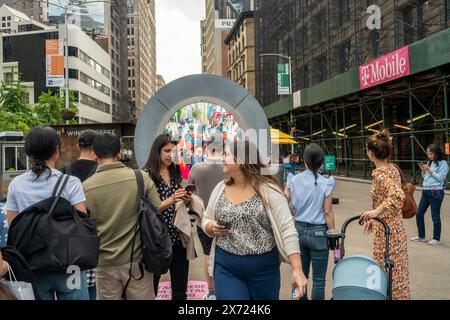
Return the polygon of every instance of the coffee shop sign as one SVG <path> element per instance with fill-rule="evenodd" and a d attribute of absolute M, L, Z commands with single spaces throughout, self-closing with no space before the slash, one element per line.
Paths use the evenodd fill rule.
<path fill-rule="evenodd" d="M 410 74 L 409 51 L 409 47 L 407 46 L 383 56 L 359 67 L 360 89 L 362 90 L 368 88 L 397 79 L 401 78 Z"/>

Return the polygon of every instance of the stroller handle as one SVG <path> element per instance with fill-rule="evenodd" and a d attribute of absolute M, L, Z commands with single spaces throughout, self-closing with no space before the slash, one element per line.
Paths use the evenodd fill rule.
<path fill-rule="evenodd" d="M 378 217 L 372 219 L 382 224 L 385 230 L 386 238 L 385 258 L 385 262 L 386 264 L 390 263 L 390 252 L 389 247 L 390 235 L 391 233 L 389 225 L 383 220 Z M 359 221 L 359 224 L 362 225 L 361 219 L 360 221 L 361 216 L 358 215 L 351 218 L 345 221 L 343 225 L 341 230 L 342 238 L 341 253 L 341 257 L 343 257 L 345 253 L 344 250 L 344 242 L 346 230 L 349 224 L 355 221 Z"/>

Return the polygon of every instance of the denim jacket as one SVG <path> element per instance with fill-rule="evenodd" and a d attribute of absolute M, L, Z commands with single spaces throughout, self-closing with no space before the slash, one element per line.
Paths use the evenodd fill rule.
<path fill-rule="evenodd" d="M 423 190 L 430 190 L 435 189 L 442 190 L 449 170 L 449 166 L 445 160 L 439 161 L 439 163 L 437 166 L 434 161 L 430 166 L 432 173 L 422 171 L 422 177 L 424 178 L 423 185 Z"/>

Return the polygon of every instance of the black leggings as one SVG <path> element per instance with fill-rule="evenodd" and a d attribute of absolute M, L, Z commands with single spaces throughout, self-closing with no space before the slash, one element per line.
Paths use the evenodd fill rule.
<path fill-rule="evenodd" d="M 189 269 L 189 260 L 187 260 L 187 254 L 186 247 L 185 249 L 180 241 L 178 244 L 173 245 L 173 259 L 170 268 L 170 274 L 172 294 L 172 300 L 187 300 L 187 288 Z M 161 275 L 154 274 L 154 282 L 155 294 L 157 297 L 158 291 L 158 287 Z"/>

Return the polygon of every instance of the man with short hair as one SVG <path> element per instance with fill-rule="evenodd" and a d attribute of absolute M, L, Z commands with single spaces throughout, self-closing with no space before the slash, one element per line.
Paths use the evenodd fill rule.
<path fill-rule="evenodd" d="M 195 194 L 203 200 L 205 208 L 208 206 L 209 199 L 213 190 L 218 183 L 223 180 L 223 160 L 219 149 L 223 150 L 223 142 L 221 139 L 220 135 L 213 135 L 210 140 L 206 144 L 207 157 L 204 162 L 194 165 L 190 171 L 188 183 L 191 184 L 195 184 Z M 208 289 L 208 294 L 203 298 L 206 300 L 215 300 L 214 279 L 208 274 L 209 256 L 213 239 L 206 235 L 201 228 L 197 226 L 197 233 L 205 256 L 204 265 L 204 273 L 207 281 Z M 222 146 L 217 144 L 222 144 Z"/>
<path fill-rule="evenodd" d="M 95 137 L 96 139 L 97 133 L 93 130 L 85 130 L 80 133 L 77 143 L 77 146 L 80 151 L 80 155 L 77 160 L 65 165 L 61 171 L 62 173 L 71 175 L 79 178 L 82 183 L 88 178 L 94 174 L 97 168 L 97 162 L 94 157 L 93 150 L 93 144 Z M 96 300 L 95 275 L 95 269 L 86 271 L 87 285 L 89 297 L 89 300 Z"/>
<path fill-rule="evenodd" d="M 99 261 L 96 271 L 97 300 L 119 300 L 123 298 L 122 293 L 130 277 L 129 273 L 131 266 L 133 276 L 125 292 L 126 300 L 153 300 L 155 296 L 153 282 L 153 274 L 144 270 L 143 278 L 137 281 L 141 276 L 141 271 L 139 267 L 139 262 L 142 258 L 142 253 L 140 237 L 136 236 L 134 250 L 134 261 L 130 267 L 132 245 L 135 233 L 135 227 L 138 222 L 138 215 L 140 203 L 136 178 L 134 171 L 122 164 L 119 160 L 121 156 L 121 146 L 119 138 L 110 134 L 103 134 L 96 137 L 93 144 L 93 151 L 99 165 L 95 174 L 83 183 L 86 197 L 86 204 L 97 224 L 97 231 L 100 238 L 100 252 Z M 156 208 L 160 207 L 160 200 L 155 185 L 147 173 L 143 172 L 145 192 L 152 203 Z"/>

